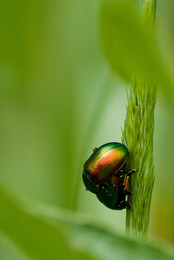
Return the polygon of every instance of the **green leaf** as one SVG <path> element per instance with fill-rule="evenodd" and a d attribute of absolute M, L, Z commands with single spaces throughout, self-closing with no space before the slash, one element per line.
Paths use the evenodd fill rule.
<path fill-rule="evenodd" d="M 43 260 L 52 259 L 50 260 L 65 259 L 88 259 L 84 254 L 74 251 L 67 243 L 64 232 L 61 228 L 57 228 L 43 219 L 33 216 L 25 210 L 24 211 L 23 207 L 10 196 L 8 194 L 1 186 L 0 188 L 0 209 L 1 207 L 0 216 L 0 231 L 29 257 L 29 259 Z"/>
<path fill-rule="evenodd" d="M 98 219 L 91 219 L 86 216 L 81 215 L 76 213 L 71 213 L 67 211 L 58 211 L 56 208 L 42 205 L 38 205 L 30 211 L 35 215 L 43 218 L 54 225 L 59 227 L 60 225 L 65 227 L 66 230 L 68 230 L 67 234 L 71 245 L 82 250 L 90 253 L 97 259 L 103 260 L 110 259 L 108 260 L 123 259 L 137 260 L 141 259 L 156 260 L 154 259 L 163 260 L 174 260 L 174 253 L 173 249 L 167 249 L 165 245 L 158 243 L 158 247 L 153 243 L 155 242 L 148 243 L 139 238 L 139 240 L 131 238 L 128 236 L 126 237 L 110 230 L 109 231 L 107 227 L 103 227 L 100 223 Z"/>
<path fill-rule="evenodd" d="M 53 207 L 40 205 L 26 205 L 25 207 L 10 195 L 0 186 L 0 231 L 29 257 L 29 259 L 52 259 L 84 259 L 82 260 L 90 259 L 107 259 L 111 260 L 120 259 L 132 259 L 136 260 L 143 259 L 174 260 L 174 252 L 164 248 L 163 250 L 164 245 L 157 247 L 151 244 L 135 240 L 129 237 L 125 237 L 118 234 L 105 228 L 101 225 L 97 224 L 99 220 L 90 219 L 79 214 L 68 211 L 59 210 Z M 86 253 L 90 254 L 92 257 L 88 257 Z"/>
<path fill-rule="evenodd" d="M 145 78 L 160 83 L 160 85 L 170 98 L 174 99 L 174 80 L 168 64 L 164 60 L 163 56 L 161 55 L 157 41 L 153 30 L 148 27 L 143 25 L 143 23 L 138 16 L 138 12 L 132 2 L 133 1 L 116 1 L 103 4 L 101 10 L 101 31 L 102 41 L 105 53 L 113 71 L 120 74 L 126 80 L 130 81 L 132 77 L 136 77 Z"/>

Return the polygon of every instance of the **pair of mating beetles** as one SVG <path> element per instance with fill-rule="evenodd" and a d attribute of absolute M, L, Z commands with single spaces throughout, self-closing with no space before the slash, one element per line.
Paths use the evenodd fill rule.
<path fill-rule="evenodd" d="M 101 203 L 102 202 L 105 206 L 111 209 L 121 210 L 125 208 L 130 209 L 131 205 L 126 200 L 126 196 L 132 194 L 127 189 L 128 180 L 130 175 L 137 170 L 125 171 L 125 165 L 128 158 L 129 154 L 128 150 L 126 146 L 120 143 L 114 142 L 110 142 L 112 143 L 107 143 L 98 148 L 93 148 L 93 153 L 85 163 L 83 171 L 83 181 L 86 188 L 88 190 L 95 194 Z"/>

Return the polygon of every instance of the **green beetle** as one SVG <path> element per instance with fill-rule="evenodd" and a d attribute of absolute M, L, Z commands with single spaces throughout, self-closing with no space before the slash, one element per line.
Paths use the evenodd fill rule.
<path fill-rule="evenodd" d="M 125 164 L 128 158 L 129 154 L 127 147 L 123 144 L 115 142 L 110 142 L 112 143 L 107 143 L 103 145 L 98 148 L 95 148 L 93 153 L 85 163 L 84 165 L 83 174 L 83 181 L 86 187 L 86 189 L 94 193 L 100 192 L 100 188 L 101 184 L 105 184 L 112 176 L 121 170 Z"/>
<path fill-rule="evenodd" d="M 129 172 L 125 171 L 124 167 L 127 161 L 129 154 L 127 147 L 123 144 L 116 142 L 110 142 L 112 143 L 107 143 L 103 145 L 98 148 L 93 148 L 93 153 L 85 163 L 82 176 L 84 184 L 87 190 L 91 191 L 92 193 L 96 194 L 97 198 L 106 206 L 112 209 L 117 209 L 130 208 L 130 206 L 125 199 L 127 195 L 131 193 L 126 190 L 129 177 L 129 175 L 135 172 L 136 170 L 129 171 Z"/>

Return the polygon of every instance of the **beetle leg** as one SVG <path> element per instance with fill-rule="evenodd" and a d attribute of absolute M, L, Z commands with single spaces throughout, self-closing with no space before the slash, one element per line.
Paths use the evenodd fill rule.
<path fill-rule="evenodd" d="M 138 169 L 132 169 L 132 170 L 127 172 L 127 175 L 130 175 L 138 171 Z"/>
<path fill-rule="evenodd" d="M 126 182 L 125 185 L 124 190 L 125 192 L 128 184 L 129 176 L 129 175 L 126 177 Z"/>
<path fill-rule="evenodd" d="M 123 201 L 120 202 L 118 206 L 123 209 L 125 208 L 128 209 L 132 209 L 131 204 L 130 206 L 129 202 L 123 200 Z"/>
<path fill-rule="evenodd" d="M 125 201 L 125 207 L 126 209 L 130 209 L 131 211 L 132 208 L 129 202 Z"/>
<path fill-rule="evenodd" d="M 123 193 L 125 196 L 128 195 L 132 196 L 134 194 L 132 192 L 124 189 L 123 192 Z"/>
<path fill-rule="evenodd" d="M 93 148 L 93 152 L 94 152 L 99 148 L 94 147 L 96 148 Z"/>
<path fill-rule="evenodd" d="M 127 173 L 126 180 L 124 188 L 124 190 L 125 192 L 128 184 L 129 176 L 134 173 L 138 171 L 138 168 L 137 170 L 133 169 Z M 125 195 L 132 195 L 132 193 L 127 191 L 127 194 Z"/>
<path fill-rule="evenodd" d="M 131 195 L 129 196 L 133 195 L 133 193 L 129 191 L 125 190 L 125 194 L 127 195 Z"/>
<path fill-rule="evenodd" d="M 120 171 L 115 174 L 115 176 L 119 177 L 124 175 L 127 174 L 125 175 L 130 175 L 138 171 L 138 169 L 133 169 L 129 171 L 126 171 L 125 169 L 125 171 L 121 169 Z"/>

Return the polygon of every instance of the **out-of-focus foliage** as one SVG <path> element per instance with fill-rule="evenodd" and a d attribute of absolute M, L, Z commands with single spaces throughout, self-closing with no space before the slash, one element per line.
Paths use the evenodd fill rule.
<path fill-rule="evenodd" d="M 0 11 L 1 30 L 0 53 L 0 126 L 0 181 L 4 184 L 7 190 L 13 190 L 19 197 L 34 200 L 68 209 L 80 211 L 98 219 L 114 229 L 120 231 L 124 230 L 124 220 L 125 212 L 112 211 L 106 208 L 97 201 L 93 195 L 86 192 L 81 181 L 81 174 L 84 161 L 91 153 L 92 148 L 109 141 L 121 141 L 121 129 L 125 117 L 126 95 L 125 83 L 111 76 L 108 64 L 104 57 L 100 36 L 99 14 L 102 3 L 96 0 L 74 0 L 68 1 L 62 0 L 42 1 L 2 0 Z M 66 242 L 67 227 L 62 226 L 61 230 L 55 228 L 54 224 L 30 213 L 27 202 L 24 210 L 15 200 L 7 196 L 5 189 L 1 195 L 0 258 L 13 260 L 37 258 L 42 259 L 51 250 L 57 258 L 57 247 L 65 258 L 72 254 L 72 250 Z M 174 127 L 173 114 L 168 106 L 168 99 L 163 97 L 163 92 L 159 92 L 159 100 L 157 104 L 155 139 L 155 153 L 156 179 L 150 226 L 150 233 L 174 243 L 174 219 L 173 184 Z M 171 65 L 174 60 L 173 43 L 173 13 L 174 7 L 173 0 L 161 1 L 157 4 L 157 14 L 158 42 L 162 53 L 166 50 Z M 98 240 L 99 233 L 90 233 L 86 226 L 81 228 L 78 242 L 78 251 L 80 251 L 82 237 L 88 232 L 88 237 L 92 237 L 93 241 Z M 106 241 L 102 241 L 95 250 L 99 250 Z M 120 251 L 126 249 L 120 241 Z M 135 242 L 134 248 L 138 255 L 138 246 Z M 118 241 L 120 237 L 116 236 L 113 241 Z M 78 229 L 75 224 L 74 229 L 78 234 Z M 170 66 L 165 69 L 170 71 Z M 112 246 L 109 243 L 109 251 Z"/>
<path fill-rule="evenodd" d="M 46 259 L 77 259 L 104 259 L 125 259 L 129 257 L 129 259 L 163 259 L 170 260 L 174 259 L 174 254 L 168 250 L 164 251 L 153 245 L 145 243 L 141 243 L 135 240 L 121 236 L 102 227 L 95 223 L 91 223 L 82 219 L 81 214 L 76 214 L 49 207 L 38 206 L 34 208 L 28 207 L 28 210 L 6 193 L 2 187 L 0 187 L 0 208 L 1 206 L 0 219 L 1 231 L 18 247 L 31 259 Z M 92 256 L 87 257 L 86 253 Z"/>
<path fill-rule="evenodd" d="M 112 68 L 112 70 L 118 73 L 122 76 L 130 81 L 132 76 L 136 76 L 157 82 L 161 86 L 174 102 L 174 79 L 173 74 L 170 74 L 170 69 L 164 61 L 164 59 L 161 54 L 158 43 L 152 31 L 148 26 L 144 26 L 140 18 L 140 14 L 138 15 L 136 6 L 132 5 L 132 1 L 116 1 L 114 2 L 107 3 L 102 7 L 101 18 L 101 31 L 104 49 L 107 57 Z"/>
<path fill-rule="evenodd" d="M 1 211 L 0 215 L 1 231 L 18 247 L 31 259 L 60 259 L 89 259 L 91 258 L 86 258 L 84 254 L 77 253 L 70 248 L 67 243 L 63 232 L 60 227 L 56 228 L 52 225 L 46 221 L 38 217 L 34 217 L 24 209 L 18 205 L 17 201 L 13 201 L 9 195 L 1 188 L 0 191 L 0 203 Z"/>

